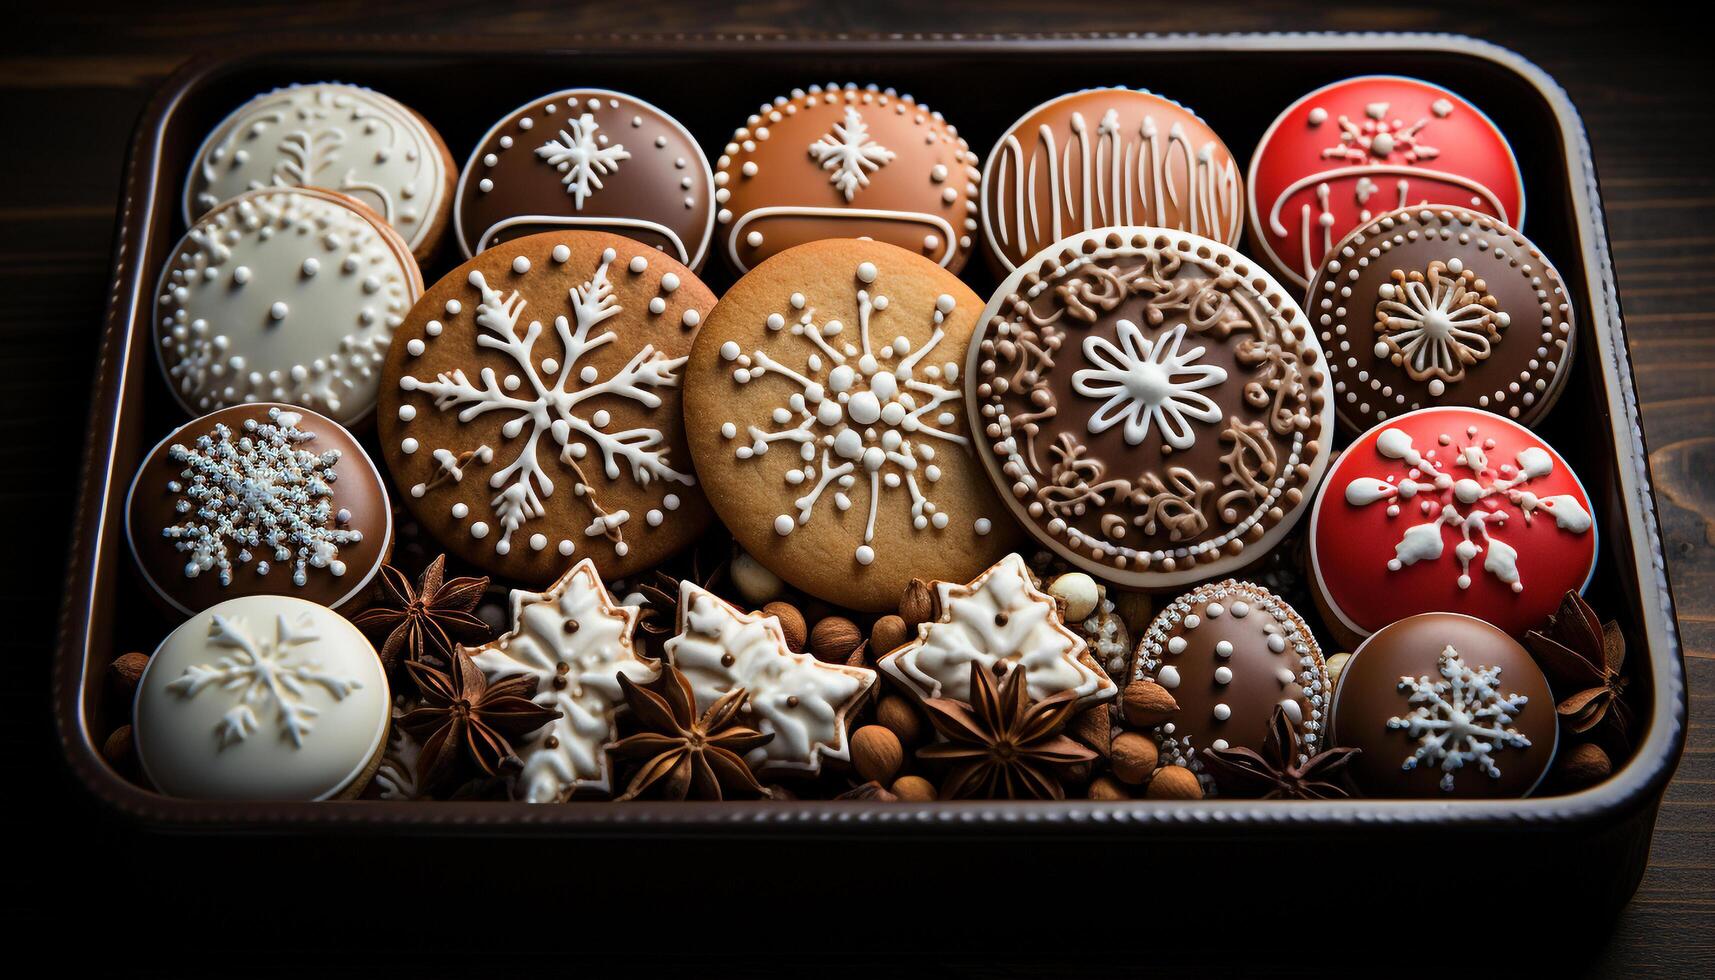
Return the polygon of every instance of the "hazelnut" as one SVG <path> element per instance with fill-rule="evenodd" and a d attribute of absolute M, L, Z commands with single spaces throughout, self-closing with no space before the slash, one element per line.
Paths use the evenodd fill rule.
<path fill-rule="evenodd" d="M 1130 799 L 1130 795 L 1123 786 L 1108 776 L 1101 776 L 1091 781 L 1087 789 L 1087 795 L 1089 799 L 1094 800 L 1113 801 Z"/>
<path fill-rule="evenodd" d="M 894 733 L 903 745 L 914 745 L 921 741 L 924 734 L 924 726 L 923 719 L 909 701 L 899 695 L 889 694 L 882 698 L 877 708 L 876 717 L 877 723 Z"/>
<path fill-rule="evenodd" d="M 115 659 L 109 666 L 109 676 L 116 690 L 122 693 L 129 694 L 135 690 L 149 659 L 148 655 L 138 652 L 128 652 Z"/>
<path fill-rule="evenodd" d="M 1352 655 L 1346 652 L 1339 652 L 1327 657 L 1325 661 L 1326 672 L 1328 676 L 1329 692 L 1330 698 L 1334 688 L 1337 684 L 1340 676 Z"/>
<path fill-rule="evenodd" d="M 851 737 L 851 755 L 853 766 L 862 778 L 883 783 L 890 781 L 903 764 L 904 754 L 900 740 L 892 731 L 879 725 L 867 725 L 858 729 Z"/>
<path fill-rule="evenodd" d="M 907 626 L 913 628 L 922 623 L 936 619 L 936 602 L 933 588 L 922 579 L 912 578 L 904 590 L 899 606 L 899 615 Z"/>
<path fill-rule="evenodd" d="M 1190 769 L 1180 766 L 1167 766 L 1158 770 L 1148 784 L 1145 794 L 1147 798 L 1156 799 L 1197 800 L 1203 797 L 1201 786 L 1196 775 Z"/>
<path fill-rule="evenodd" d="M 1060 781 L 1065 788 L 1074 788 L 1086 785 L 1090 780 L 1094 771 L 1091 761 L 1081 761 L 1064 765 L 1060 769 Z"/>
<path fill-rule="evenodd" d="M 871 648 L 876 652 L 877 656 L 884 655 L 908 642 L 910 633 L 903 618 L 897 615 L 887 615 L 879 618 L 872 627 L 870 637 Z"/>
<path fill-rule="evenodd" d="M 1561 756 L 1556 766 L 1560 779 L 1568 789 L 1582 789 L 1607 778 L 1611 771 L 1612 765 L 1608 755 L 1600 746 L 1593 743 L 1578 744 Z"/>
<path fill-rule="evenodd" d="M 1096 609 L 1101 597 L 1100 590 L 1093 577 L 1081 572 L 1069 572 L 1056 577 L 1049 585 L 1046 591 L 1062 603 L 1062 615 L 1065 622 L 1081 622 L 1089 617 Z"/>
<path fill-rule="evenodd" d="M 783 601 L 773 601 L 764 605 L 761 611 L 764 615 L 776 617 L 779 621 L 789 648 L 795 653 L 802 652 L 807 638 L 807 627 L 804 617 L 795 606 Z"/>
<path fill-rule="evenodd" d="M 1150 680 L 1136 680 L 1126 687 L 1122 696 L 1122 709 L 1127 722 L 1142 727 L 1157 725 L 1169 719 L 1178 710 L 1177 702 L 1165 688 Z"/>
<path fill-rule="evenodd" d="M 906 775 L 898 778 L 891 787 L 893 793 L 899 800 L 909 802 L 933 802 L 939 797 L 933 784 L 923 777 L 914 775 Z"/>
<path fill-rule="evenodd" d="M 118 769 L 126 770 L 133 760 L 133 729 L 131 725 L 123 725 L 113 731 L 104 742 L 102 752 L 108 763 Z"/>
<path fill-rule="evenodd" d="M 1111 760 L 1113 774 L 1116 779 L 1131 785 L 1141 785 L 1149 780 L 1159 761 L 1158 749 L 1154 741 L 1144 735 L 1128 732 L 1118 736 L 1113 740 Z"/>
<path fill-rule="evenodd" d="M 810 634 L 810 650 L 817 659 L 830 663 L 846 663 L 854 651 L 864 639 L 862 632 L 851 620 L 840 616 L 829 616 L 817 621 Z"/>
<path fill-rule="evenodd" d="M 736 551 L 729 564 L 728 574 L 739 595 L 753 608 L 761 606 L 778 598 L 785 588 L 780 578 L 744 551 Z"/>

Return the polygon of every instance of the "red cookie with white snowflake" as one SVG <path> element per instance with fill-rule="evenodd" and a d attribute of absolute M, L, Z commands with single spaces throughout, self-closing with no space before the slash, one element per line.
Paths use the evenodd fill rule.
<path fill-rule="evenodd" d="M 1332 83 L 1308 94 L 1286 109 L 1267 130 L 1253 154 L 1247 180 L 1249 228 L 1254 247 L 1282 279 L 1304 288 L 1326 256 L 1348 233 L 1381 213 L 1423 203 L 1469 207 L 1522 228 L 1525 195 L 1518 165 L 1506 138 L 1484 113 L 1455 93 L 1425 81 L 1397 76 L 1363 76 Z"/>
<path fill-rule="evenodd" d="M 709 514 L 685 445 L 679 397 L 682 367 L 698 327 L 714 305 L 714 296 L 686 267 L 645 243 L 602 232 L 572 231 L 541 234 L 499 243 L 451 272 L 425 293 L 398 330 L 383 371 L 378 429 L 384 457 L 408 507 L 426 529 L 450 551 L 498 576 L 531 583 L 551 582 L 581 557 L 592 557 L 602 578 L 620 577 L 654 565 L 700 537 Z"/>
<path fill-rule="evenodd" d="M 1426 611 L 1456 612 L 1478 617 L 1518 637 L 1548 618 L 1568 590 L 1582 591 L 1594 570 L 1598 540 L 1589 497 L 1564 458 L 1531 431 L 1501 416 L 1466 408 L 1430 408 L 1384 422 L 1357 439 L 1332 466 L 1313 512 L 1310 531 L 1311 562 L 1319 609 L 1344 646 L 1393 622 Z"/>

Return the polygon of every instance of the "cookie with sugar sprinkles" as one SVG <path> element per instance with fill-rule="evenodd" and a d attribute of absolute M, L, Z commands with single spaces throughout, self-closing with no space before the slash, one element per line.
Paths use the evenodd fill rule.
<path fill-rule="evenodd" d="M 715 297 L 689 269 L 647 244 L 601 231 L 547 232 L 502 243 L 453 270 L 429 290 L 403 323 L 385 366 L 378 428 L 383 453 L 404 501 L 426 530 L 450 551 L 493 574 L 534 584 L 553 581 L 570 565 L 587 556 L 606 580 L 655 565 L 701 536 L 710 515 L 686 445 L 679 399 L 685 357 Z"/>

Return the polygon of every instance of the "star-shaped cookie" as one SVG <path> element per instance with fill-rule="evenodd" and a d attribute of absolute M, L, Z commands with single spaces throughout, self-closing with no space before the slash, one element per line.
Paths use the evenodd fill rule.
<path fill-rule="evenodd" d="M 660 665 L 640 653 L 634 635 L 641 611 L 616 603 L 602 582 L 591 559 L 585 557 L 542 593 L 514 590 L 511 595 L 513 630 L 492 642 L 468 651 L 491 682 L 518 675 L 531 675 L 538 681 L 534 703 L 557 709 L 561 717 L 535 732 L 518 751 L 524 765 L 517 781 L 517 795 L 531 802 L 555 802 L 581 790 L 611 792 L 611 769 L 604 747 L 616 740 L 615 714 L 626 704 L 618 680 L 619 673 L 641 685 L 656 679 Z"/>

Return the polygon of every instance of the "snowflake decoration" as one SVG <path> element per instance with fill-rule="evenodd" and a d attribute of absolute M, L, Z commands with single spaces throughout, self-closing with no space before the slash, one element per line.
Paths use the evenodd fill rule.
<path fill-rule="evenodd" d="M 1430 120 L 1425 116 L 1408 125 L 1401 120 L 1387 120 L 1388 103 L 1379 102 L 1366 105 L 1366 118 L 1361 122 L 1355 122 L 1343 114 L 1338 117 L 1340 132 L 1339 143 L 1322 151 L 1323 159 L 1337 159 L 1353 165 L 1388 163 L 1395 153 L 1400 154 L 1399 161 L 1410 164 L 1433 160 L 1439 156 L 1439 150 L 1419 141 L 1419 135 Z"/>
<path fill-rule="evenodd" d="M 274 708 L 282 736 L 299 748 L 320 712 L 305 701 L 312 685 L 322 688 L 338 702 L 363 685 L 355 678 L 342 678 L 321 671 L 316 661 L 291 662 L 294 648 L 320 640 L 307 614 L 291 625 L 284 614 L 276 616 L 275 637 L 251 637 L 241 620 L 212 615 L 209 632 L 209 645 L 234 651 L 214 664 L 188 666 L 182 676 L 168 684 L 165 690 L 189 699 L 212 687 L 237 693 L 238 703 L 223 715 L 215 730 L 221 749 L 242 742 L 261 727 L 256 711 Z"/>
<path fill-rule="evenodd" d="M 719 354 L 736 365 L 731 376 L 742 386 L 775 374 L 798 388 L 770 416 L 777 429 L 748 425 L 749 443 L 735 449 L 740 461 L 764 455 L 776 441 L 796 442 L 803 465 L 785 472 L 787 486 L 810 488 L 792 502 L 796 512 L 776 516 L 773 527 L 782 536 L 809 522 L 822 496 L 832 488 L 834 507 L 843 512 L 854 504 L 849 493 L 860 477 L 868 479 L 868 519 L 855 558 L 865 566 L 875 559 L 872 541 L 882 490 L 907 489 L 914 529 L 945 528 L 950 520 L 925 493 L 918 479 L 934 484 L 941 476 L 931 439 L 969 448 L 969 438 L 952 431 L 958 417 L 949 405 L 962 398 L 956 364 L 927 365 L 919 378 L 916 370 L 944 338 L 943 322 L 956 306 L 952 295 L 938 296 L 930 340 L 914 351 L 904 335 L 878 346 L 872 340 L 872 317 L 888 309 L 888 297 L 858 287 L 858 343 L 852 343 L 846 326 L 834 318 L 818 324 L 803 294 L 791 294 L 791 307 L 803 311 L 788 328 L 786 316 L 773 313 L 766 323 L 771 331 L 787 330 L 813 348 L 804 358 L 804 371 L 794 370 L 760 349 L 745 355 L 735 341 L 724 343 Z M 873 285 L 877 272 L 867 261 L 856 270 L 859 282 Z M 728 421 L 721 428 L 724 439 L 738 438 L 738 426 Z"/>
<path fill-rule="evenodd" d="M 834 123 L 831 132 L 810 145 L 809 154 L 826 170 L 831 171 L 829 181 L 850 203 L 859 189 L 869 186 L 869 173 L 893 160 L 896 154 L 870 138 L 868 127 L 855 107 L 847 106 L 843 123 Z"/>
<path fill-rule="evenodd" d="M 619 162 L 631 157 L 621 144 L 603 145 L 606 141 L 605 135 L 598 135 L 598 126 L 592 114 L 584 113 L 574 120 L 568 120 L 567 129 L 561 130 L 558 140 L 551 140 L 536 149 L 538 156 L 562 173 L 562 182 L 574 199 L 575 207 L 580 210 L 587 197 L 604 187 L 600 176 L 617 172 Z"/>
<path fill-rule="evenodd" d="M 478 386 L 460 369 L 429 382 L 405 375 L 400 388 L 425 392 L 441 412 L 456 409 L 462 423 L 494 410 L 514 415 L 500 429 L 507 441 L 523 438 L 512 461 L 489 476 L 489 486 L 499 492 L 489 501 L 501 532 L 495 543 L 496 554 L 509 554 L 512 534 L 529 520 L 544 516 L 543 502 L 556 488 L 538 453 L 544 436 L 575 475 L 574 494 L 591 509 L 592 519 L 584 534 L 611 538 L 620 557 L 629 551 L 620 528 L 631 518 L 627 511 L 603 510 L 580 465 L 592 445 L 599 453 L 606 478 L 617 481 L 625 473 L 641 487 L 659 478 L 694 486 L 694 476 L 672 467 L 664 433 L 644 426 L 611 433 L 609 413 L 600 409 L 586 416 L 577 410 L 586 401 L 601 396 L 625 398 L 652 410 L 663 404 L 655 389 L 679 387 L 677 372 L 687 358 L 669 358 L 647 343 L 614 376 L 602 381 L 594 365 L 577 366 L 591 352 L 618 339 L 613 330 L 592 333 L 603 322 L 621 313 L 606 273 L 616 252 L 608 248 L 590 279 L 568 292 L 574 321 L 558 315 L 553 324 L 564 358 L 538 357 L 534 346 L 545 331 L 541 321 L 531 320 L 520 335 L 519 324 L 526 304 L 515 290 L 505 297 L 489 286 L 480 270 L 471 272 L 468 280 L 482 295 L 476 316 L 478 346 L 500 351 L 514 362 L 519 372 L 500 379 L 492 366 L 481 369 Z M 437 448 L 437 482 L 461 481 L 471 460 L 487 463 L 503 452 L 483 445 L 458 453 Z M 420 497 L 426 485 L 411 488 Z"/>
<path fill-rule="evenodd" d="M 1455 772 L 1471 762 L 1492 779 L 1502 775 L 1492 756 L 1497 748 L 1529 748 L 1532 743 L 1510 725 L 1528 703 L 1527 696 L 1499 692 L 1500 667 L 1466 667 L 1457 651 L 1449 644 L 1438 657 L 1439 681 L 1427 676 L 1401 678 L 1398 687 L 1414 708 L 1408 715 L 1388 718 L 1387 728 L 1402 731 L 1419 743 L 1416 751 L 1405 759 L 1401 769 L 1409 771 L 1423 765 L 1437 767 L 1444 773 L 1439 784 L 1443 791 L 1453 791 Z"/>
<path fill-rule="evenodd" d="M 1422 512 L 1431 519 L 1406 528 L 1387 567 L 1394 572 L 1423 560 L 1437 561 L 1444 553 L 1443 527 L 1457 528 L 1463 538 L 1453 549 L 1461 567 L 1457 585 L 1462 589 L 1471 587 L 1470 563 L 1479 553 L 1484 554 L 1482 569 L 1516 593 L 1524 590 L 1517 564 L 1518 550 L 1490 532 L 1505 527 L 1508 511 L 1473 506 L 1492 498 L 1501 498 L 1514 505 L 1528 526 L 1539 510 L 1551 514 L 1558 528 L 1576 534 L 1587 533 L 1593 525 L 1590 515 L 1573 496 L 1564 494 L 1539 497 L 1525 486 L 1554 472 L 1554 458 L 1544 449 L 1533 445 L 1519 451 L 1514 464 L 1492 470 L 1486 451 L 1495 448 L 1493 439 L 1478 443 L 1475 425 L 1466 430 L 1468 444 L 1457 448 L 1452 465 L 1467 468 L 1473 476 L 1455 479 L 1436 458 L 1437 451 L 1420 452 L 1404 430 L 1389 427 L 1377 436 L 1375 447 L 1383 457 L 1403 461 L 1409 473 L 1395 482 L 1368 477 L 1355 478 L 1345 489 L 1345 500 L 1355 507 L 1388 501 L 1388 517 L 1398 517 L 1401 501 L 1409 501 L 1421 494 L 1439 495 L 1440 501 L 1423 500 Z"/>
<path fill-rule="evenodd" d="M 1431 394 L 1440 395 L 1446 382 L 1462 380 L 1467 366 L 1486 359 L 1511 320 L 1485 288 L 1483 281 L 1456 257 L 1447 262 L 1431 261 L 1427 273 L 1393 271 L 1393 282 L 1381 284 L 1376 312 L 1376 357 L 1387 357 L 1404 366 L 1413 380 L 1431 380 Z"/>
<path fill-rule="evenodd" d="M 184 467 L 178 478 L 167 483 L 167 490 L 179 496 L 173 508 L 184 520 L 161 531 L 188 558 L 183 571 L 189 579 L 215 568 L 222 586 L 232 585 L 234 560 L 246 564 L 263 555 L 253 566 L 257 575 L 268 575 L 272 561 L 292 564 L 292 582 L 300 588 L 307 583 L 308 567 L 325 568 L 337 577 L 345 574 L 346 566 L 338 557 L 340 546 L 362 542 L 362 531 L 329 525 L 349 521 L 350 515 L 342 510 L 335 513 L 330 502 L 340 451 L 313 454 L 296 446 L 316 437 L 298 428 L 301 413 L 270 408 L 267 423 L 251 418 L 243 422 L 244 435 L 235 441 L 231 427 L 217 422 L 212 433 L 200 436 L 191 448 L 176 443 L 168 448 L 168 458 Z"/>
<path fill-rule="evenodd" d="M 1141 444 L 1154 424 L 1160 427 L 1164 441 L 1175 450 L 1186 450 L 1196 443 L 1188 418 L 1208 424 L 1221 421 L 1221 409 L 1198 390 L 1224 384 L 1228 372 L 1217 366 L 1195 364 L 1207 349 L 1199 346 L 1180 353 L 1187 327 L 1181 323 L 1152 343 L 1132 320 L 1122 319 L 1116 325 L 1121 347 L 1099 336 L 1086 336 L 1083 345 L 1084 358 L 1096 367 L 1079 370 L 1073 374 L 1073 389 L 1087 397 L 1108 399 L 1086 424 L 1091 433 L 1101 433 L 1123 422 L 1126 442 L 1133 446 Z"/>

